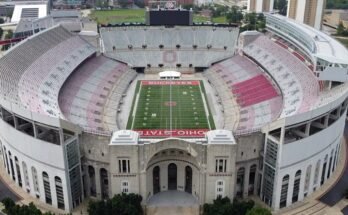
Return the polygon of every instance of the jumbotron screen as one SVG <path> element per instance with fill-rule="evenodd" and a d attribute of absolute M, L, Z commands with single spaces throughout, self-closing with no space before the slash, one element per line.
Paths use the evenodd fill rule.
<path fill-rule="evenodd" d="M 190 11 L 178 10 L 157 10 L 155 11 L 150 11 L 149 13 L 150 25 L 190 25 Z"/>

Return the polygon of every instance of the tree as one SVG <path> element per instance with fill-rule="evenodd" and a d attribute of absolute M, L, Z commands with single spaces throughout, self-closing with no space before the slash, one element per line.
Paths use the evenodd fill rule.
<path fill-rule="evenodd" d="M 47 212 L 43 214 L 32 202 L 28 205 L 24 205 L 20 206 L 15 204 L 15 203 L 12 199 L 8 198 L 4 198 L 1 202 L 3 203 L 5 207 L 4 212 L 8 215 L 49 215 L 54 215 L 50 212 Z"/>
<path fill-rule="evenodd" d="M 345 28 L 342 22 L 343 21 L 340 21 L 337 27 L 336 33 L 338 34 L 336 35 L 343 35 L 345 30 Z"/>
<path fill-rule="evenodd" d="M 5 22 L 5 20 L 4 19 L 0 17 L 0 24 L 6 23 Z"/>
<path fill-rule="evenodd" d="M 5 36 L 5 40 L 12 39 L 13 35 L 13 31 L 11 30 L 9 30 Z M 8 45 L 4 45 L 2 48 L 2 50 L 6 50 L 9 49 L 10 45 L 11 44 L 6 44 Z"/>
<path fill-rule="evenodd" d="M 227 196 L 223 198 L 219 197 L 213 201 L 213 204 L 204 204 L 203 209 L 203 214 L 206 215 L 232 215 L 230 214 L 237 215 L 246 215 L 247 211 L 251 210 L 254 206 L 254 202 L 250 200 L 251 201 L 244 201 L 234 200 L 232 204 L 230 200 Z"/>
<path fill-rule="evenodd" d="M 256 206 L 254 207 L 245 214 L 248 215 L 272 215 L 271 211 L 265 208 L 259 207 L 260 206 Z"/>
<path fill-rule="evenodd" d="M 1 40 L 3 33 L 3 29 L 1 27 L 0 29 L 0 40 Z"/>
<path fill-rule="evenodd" d="M 237 6 L 233 6 L 230 11 L 226 14 L 226 20 L 230 23 L 240 23 L 243 18 L 243 14 Z"/>
<path fill-rule="evenodd" d="M 1 202 L 4 204 L 5 208 L 5 212 L 7 212 L 7 210 L 14 207 L 15 205 L 15 203 L 11 198 L 7 197 L 8 198 L 4 198 Z"/>
<path fill-rule="evenodd" d="M 282 15 L 286 15 L 287 11 L 287 4 L 288 4 L 287 0 L 276 0 L 274 3 L 274 8 L 280 11 L 278 12 Z"/>
<path fill-rule="evenodd" d="M 112 199 L 109 199 L 105 201 L 101 200 L 102 201 L 93 201 L 89 202 L 88 207 L 88 213 L 91 215 L 110 215 L 114 214 L 123 215 L 139 215 L 143 214 L 143 210 L 141 204 L 142 198 L 140 195 L 131 193 L 132 194 L 128 194 L 122 193 L 123 194 L 119 194 L 115 195 Z"/>

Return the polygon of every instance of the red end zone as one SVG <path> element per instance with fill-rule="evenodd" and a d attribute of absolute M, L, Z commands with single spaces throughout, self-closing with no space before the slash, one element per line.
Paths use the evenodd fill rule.
<path fill-rule="evenodd" d="M 141 84 L 144 85 L 198 85 L 201 83 L 198 81 L 148 81 L 145 80 L 141 81 Z"/>
<path fill-rule="evenodd" d="M 209 129 L 176 129 L 172 130 L 160 129 L 144 129 L 142 130 L 133 130 L 137 132 L 138 132 L 141 137 L 193 137 L 191 138 L 198 137 L 205 137 L 205 133 L 209 131 Z"/>

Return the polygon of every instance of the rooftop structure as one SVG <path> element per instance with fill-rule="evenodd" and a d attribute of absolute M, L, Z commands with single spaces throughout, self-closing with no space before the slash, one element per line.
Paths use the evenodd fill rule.
<path fill-rule="evenodd" d="M 311 26 L 319 30 L 321 29 L 323 14 L 324 16 L 324 12 L 326 1 L 324 0 L 289 0 L 288 2 L 287 13 L 287 17 L 290 18 L 297 20 L 297 21 Z"/>
<path fill-rule="evenodd" d="M 247 5 L 247 11 L 252 12 L 260 13 L 265 12 L 269 12 L 273 11 L 274 4 L 274 0 L 248 0 Z"/>

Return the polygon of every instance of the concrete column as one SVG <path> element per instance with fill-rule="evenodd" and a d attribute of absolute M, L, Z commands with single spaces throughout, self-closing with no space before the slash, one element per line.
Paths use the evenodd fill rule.
<path fill-rule="evenodd" d="M 325 183 L 327 181 L 328 177 L 327 177 L 329 169 L 330 160 L 330 156 L 331 156 L 329 151 L 328 156 L 328 158 L 327 159 L 325 172 L 324 179 L 325 177 L 324 182 Z"/>
<path fill-rule="evenodd" d="M 88 165 L 86 165 L 84 169 L 85 171 L 85 182 L 84 186 L 85 184 L 84 188 L 86 191 L 86 195 L 88 196 L 92 195 L 90 193 L 90 186 L 91 186 L 89 173 L 88 170 Z"/>
<path fill-rule="evenodd" d="M 311 194 L 313 192 L 314 178 L 315 176 L 316 162 L 312 164 L 312 168 L 310 173 L 310 177 L 308 189 L 308 193 L 307 196 Z"/>
<path fill-rule="evenodd" d="M 308 137 L 310 133 L 310 130 L 311 122 L 310 122 L 306 124 L 305 133 L 306 136 Z"/>
<path fill-rule="evenodd" d="M 175 163 L 177 166 L 177 190 L 182 191 L 184 191 L 185 185 L 185 169 L 186 165 L 182 162 L 175 162 Z"/>
<path fill-rule="evenodd" d="M 61 177 L 62 183 L 63 192 L 64 200 L 65 211 L 70 211 L 71 208 L 72 210 L 72 203 L 70 207 L 69 199 L 70 201 L 69 196 L 70 191 L 71 193 L 71 188 L 69 187 L 67 187 L 67 183 L 65 179 L 65 177 Z"/>
<path fill-rule="evenodd" d="M 100 172 L 100 168 L 96 166 L 95 168 L 94 166 L 95 171 L 95 175 L 96 187 L 96 195 L 98 199 L 101 199 L 101 187 Z"/>
<path fill-rule="evenodd" d="M 249 197 L 248 196 L 249 182 L 250 166 L 251 165 L 246 165 L 245 167 L 244 180 L 243 189 L 242 187 L 243 191 L 243 198 Z"/>
<path fill-rule="evenodd" d="M 274 203 L 273 203 L 275 211 L 276 210 L 278 210 L 280 205 L 281 190 L 282 188 L 282 181 L 283 177 L 279 177 L 276 179 L 274 179 L 278 181 L 278 183 L 276 183 L 275 192 L 273 192 L 275 196 L 274 196 L 273 200 L 274 198 Z"/>
<path fill-rule="evenodd" d="M 292 203 L 292 199 L 294 186 L 294 182 L 295 174 L 293 173 L 289 173 L 289 180 L 288 189 L 287 196 L 286 207 L 290 206 Z"/>
<path fill-rule="evenodd" d="M 257 195 L 257 191 L 259 186 L 260 186 L 258 183 L 259 179 L 259 175 L 258 170 L 259 166 L 257 164 L 255 174 L 254 184 L 254 188 L 253 195 Z"/>
<path fill-rule="evenodd" d="M 330 114 L 329 114 L 325 116 L 325 118 L 324 125 L 326 129 L 328 126 L 329 118 Z"/>
<path fill-rule="evenodd" d="M 56 193 L 55 178 L 54 180 L 55 175 L 54 174 L 50 174 L 49 176 L 50 188 L 51 192 L 52 206 L 56 208 L 58 207 L 57 197 Z"/>
<path fill-rule="evenodd" d="M 142 196 L 145 201 L 147 196 L 146 189 L 147 182 L 146 179 L 147 181 L 147 176 L 145 171 L 142 171 L 139 176 L 140 178 L 140 182 L 138 183 L 141 183 L 139 192 L 141 196 Z M 110 183 L 109 184 L 109 194 L 110 198 L 112 197 Z M 151 176 L 150 178 L 152 179 L 152 172 L 150 172 Z M 151 183 L 152 185 L 152 181 L 151 179 Z"/>
<path fill-rule="evenodd" d="M 302 169 L 301 168 L 300 183 L 299 188 L 298 201 L 302 201 L 304 197 L 304 188 L 306 176 L 306 168 Z"/>

